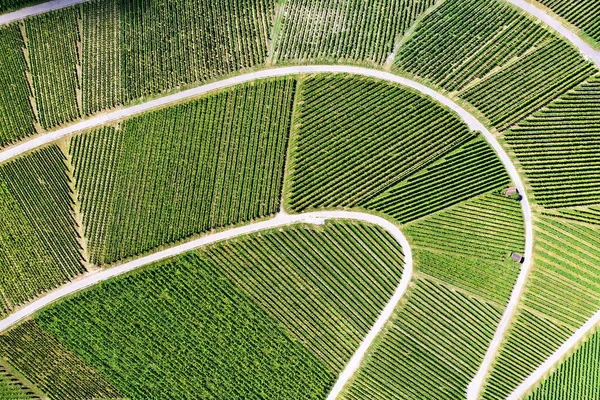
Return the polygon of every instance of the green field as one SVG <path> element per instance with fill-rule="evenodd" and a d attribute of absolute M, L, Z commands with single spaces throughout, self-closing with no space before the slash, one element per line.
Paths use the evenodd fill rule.
<path fill-rule="evenodd" d="M 0 364 L 0 398 L 8 400 L 41 400 L 42 398 L 38 393 L 23 382 L 16 376 L 9 371 L 7 369 L 4 365 Z"/>
<path fill-rule="evenodd" d="M 113 126 L 101 128 L 74 138 L 71 142 L 70 150 L 75 168 L 76 185 L 80 195 L 86 235 L 92 263 L 105 264 L 143 253 L 159 246 L 177 241 L 219 227 L 227 226 L 274 214 L 279 208 L 283 171 L 295 85 L 293 78 L 274 81 L 265 81 L 232 89 L 181 105 L 135 117 Z"/>
<path fill-rule="evenodd" d="M 492 370 L 484 395 L 484 399 L 503 399 L 539 365 L 563 343 L 570 335 L 600 308 L 598 270 L 600 263 L 600 251 L 598 247 L 598 238 L 600 234 L 600 225 L 570 221 L 554 217 L 543 217 L 536 223 L 534 264 L 521 301 L 520 310 L 513 320 L 513 325 L 505 338 L 505 343 Z"/>
<path fill-rule="evenodd" d="M 425 10 L 434 4 L 434 0 L 339 0 L 335 1 L 323 0 L 288 0 L 281 2 L 274 28 L 273 47 L 271 57 L 272 61 L 290 62 L 321 60 L 348 61 L 371 64 L 383 64 L 393 52 L 396 44 Z"/>
<path fill-rule="evenodd" d="M 72 210 L 73 200 L 70 193 L 70 185 L 64 156 L 57 146 L 52 146 L 0 166 L 0 253 L 0 315 L 4 316 L 16 307 L 27 302 L 36 296 L 67 282 L 85 271 Z"/>
<path fill-rule="evenodd" d="M 600 363 L 600 333 L 597 328 L 591 336 L 584 342 L 545 379 L 537 386 L 531 394 L 526 397 L 526 400 L 548 400 L 560 398 L 575 400 L 583 400 L 600 398 L 600 376 L 598 372 L 598 366 Z"/>
<path fill-rule="evenodd" d="M 403 254 L 397 242 L 379 227 L 351 222 L 329 222 L 323 226 L 300 225 L 232 239 L 105 282 L 45 310 L 36 318 L 0 336 L 0 353 L 48 394 L 60 399 L 125 396 L 132 399 L 201 397 L 226 398 L 258 398 L 266 395 L 277 398 L 324 398 L 337 376 L 375 320 L 400 280 L 403 267 Z"/>
<path fill-rule="evenodd" d="M 538 0 L 538 2 L 549 8 L 554 12 L 579 28 L 588 36 L 600 43 L 600 4 L 595 0 L 578 0 L 575 4 L 569 0 Z"/>

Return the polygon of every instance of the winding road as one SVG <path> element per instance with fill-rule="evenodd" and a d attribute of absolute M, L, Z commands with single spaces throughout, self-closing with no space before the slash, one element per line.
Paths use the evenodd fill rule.
<path fill-rule="evenodd" d="M 329 219 L 342 219 L 362 221 L 380 226 L 388 232 L 401 245 L 405 261 L 401 279 L 392 296 L 350 360 L 341 374 L 329 395 L 328 399 L 335 399 L 339 394 L 341 390 L 360 365 L 361 361 L 372 343 L 393 313 L 396 305 L 406 291 L 413 275 L 413 263 L 410 245 L 400 230 L 392 223 L 381 217 L 366 213 L 345 211 L 326 211 L 300 214 L 288 214 L 284 212 L 279 213 L 272 219 L 247 225 L 208 235 L 111 268 L 87 274 L 76 280 L 65 285 L 24 307 L 0 322 L 0 332 L 5 331 L 15 324 L 54 302 L 98 283 L 152 263 L 158 262 L 209 244 L 263 230 L 299 223 L 322 224 Z"/>
<path fill-rule="evenodd" d="M 518 304 L 531 264 L 533 240 L 532 213 L 524 186 L 517 171 L 510 158 L 492 133 L 470 113 L 447 97 L 420 83 L 384 71 L 360 67 L 341 65 L 307 65 L 267 69 L 237 76 L 187 90 L 137 105 L 106 113 L 36 137 L 4 150 L 0 152 L 0 164 L 27 152 L 50 143 L 77 132 L 136 115 L 155 109 L 175 104 L 179 102 L 192 99 L 209 92 L 260 79 L 300 74 L 321 73 L 345 73 L 371 77 L 410 88 L 442 104 L 457 114 L 468 126 L 471 130 L 479 131 L 495 150 L 515 185 L 523 197 L 521 202 L 525 225 L 525 244 L 524 261 L 507 307 L 475 378 L 468 387 L 467 399 L 476 399 L 482 389 L 485 379 Z M 125 264 L 131 268 L 151 262 L 148 256 Z M 103 275 L 99 274 L 96 278 L 85 278 L 102 280 Z M 82 285 L 81 281 L 74 281 L 71 285 Z M 101 272 L 109 275 L 113 269 Z M 94 280 L 87 280 L 88 285 L 93 284 Z M 56 291 L 46 296 L 56 296 Z M 198 242 L 194 246 L 198 246 L 204 243 Z M 4 328 L 1 321 L 0 331 Z M 23 318 L 17 315 L 16 320 Z M 73 292 L 66 292 L 60 296 Z"/>

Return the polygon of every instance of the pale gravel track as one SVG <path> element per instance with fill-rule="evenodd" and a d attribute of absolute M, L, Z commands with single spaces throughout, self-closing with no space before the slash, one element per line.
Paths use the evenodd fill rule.
<path fill-rule="evenodd" d="M 366 352 L 387 321 L 392 315 L 396 305 L 406 291 L 413 275 L 413 264 L 411 248 L 407 240 L 400 230 L 392 223 L 381 217 L 366 213 L 346 211 L 323 211 L 300 214 L 288 214 L 284 212 L 279 213 L 273 219 L 255 223 L 205 236 L 111 268 L 88 274 L 49 293 L 14 313 L 0 322 L 0 332 L 5 331 L 20 321 L 31 316 L 38 311 L 58 300 L 106 280 L 126 273 L 144 266 L 179 255 L 205 245 L 267 229 L 275 228 L 298 223 L 321 224 L 330 219 L 339 219 L 354 220 L 378 225 L 384 229 L 400 244 L 404 257 L 404 263 L 401 279 L 392 296 L 342 372 L 328 398 L 335 399 L 345 384 L 358 368 Z"/>
<path fill-rule="evenodd" d="M 77 4 L 85 2 L 90 0 L 53 0 L 47 2 L 23 8 L 16 11 L 3 14 L 0 15 L 0 26 L 4 25 L 35 15 L 41 14 L 71 6 Z"/>
<path fill-rule="evenodd" d="M 0 163 L 4 162 L 37 148 L 48 144 L 77 132 L 99 126 L 183 101 L 192 99 L 209 92 L 260 79 L 300 74 L 321 73 L 346 73 L 375 78 L 407 87 L 417 91 L 442 104 L 456 113 L 468 126 L 471 130 L 480 131 L 484 137 L 496 152 L 522 197 L 521 202 L 525 225 L 525 244 L 524 261 L 506 309 L 481 366 L 467 390 L 467 399 L 477 399 L 489 370 L 520 299 L 531 264 L 533 240 L 532 214 L 525 188 L 517 171 L 510 158 L 492 133 L 470 113 L 448 98 L 423 84 L 384 71 L 360 67 L 341 65 L 307 65 L 267 69 L 237 76 L 170 95 L 141 104 L 106 113 L 33 138 L 0 152 Z M 342 389 L 337 383 L 336 390 Z M 2 331 L 2 321 L 0 325 Z"/>
<path fill-rule="evenodd" d="M 519 400 L 529 393 L 534 387 L 552 372 L 555 367 L 567 357 L 591 334 L 594 329 L 600 325 L 600 311 L 598 311 L 566 341 L 542 364 L 517 387 L 509 396 L 506 400 Z"/>

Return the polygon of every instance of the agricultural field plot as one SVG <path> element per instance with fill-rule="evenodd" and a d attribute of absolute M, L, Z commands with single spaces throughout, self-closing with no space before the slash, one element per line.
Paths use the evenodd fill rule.
<path fill-rule="evenodd" d="M 534 264 L 526 285 L 519 311 L 513 319 L 512 326 L 505 337 L 505 342 L 493 367 L 484 394 L 484 399 L 503 399 L 574 332 L 579 327 L 600 308 L 599 296 L 600 290 L 599 276 L 600 254 L 598 247 L 598 237 L 600 237 L 600 225 L 578 222 L 555 217 L 543 216 L 537 221 L 535 235 Z"/>
<path fill-rule="evenodd" d="M 394 314 L 349 385 L 340 398 L 350 400 L 379 399 L 421 399 L 433 397 L 437 399 L 455 399 L 464 398 L 466 388 L 478 367 L 500 319 L 502 310 L 499 306 L 484 302 L 468 294 L 427 278 L 420 278 L 412 283 L 412 287 L 399 304 Z"/>
<path fill-rule="evenodd" d="M 599 43 L 600 43 L 600 4 L 595 0 L 579 0 L 575 3 L 569 0 L 536 0 L 540 3 L 549 8 L 554 12 L 582 30 L 587 35 Z"/>
<path fill-rule="evenodd" d="M 0 315 L 4 316 L 16 307 L 27 302 L 36 296 L 67 282 L 79 274 L 85 272 L 72 209 L 73 202 L 64 154 L 55 145 L 0 166 L 0 258 Z"/>
<path fill-rule="evenodd" d="M 77 119 L 81 116 L 80 103 L 78 97 L 80 93 L 80 86 L 77 74 L 79 33 L 78 28 L 79 10 L 75 8 L 69 8 L 62 10 L 36 16 L 25 20 L 25 43 L 30 62 L 29 74 L 31 77 L 38 121 L 45 130 Z"/>
<path fill-rule="evenodd" d="M 17 23 L 9 26 L 0 28 L 0 65 L 0 147 L 33 134 L 35 131 L 33 123 L 35 119 L 29 98 L 31 93 L 26 78 L 26 62 L 23 51 L 24 43 Z"/>
<path fill-rule="evenodd" d="M 271 61 L 276 62 L 327 60 L 336 61 L 340 60 L 379 65 L 383 64 L 393 52 L 397 43 L 421 14 L 434 4 L 435 0 L 374 0 L 370 1 L 354 0 L 286 0 L 280 5 L 274 28 Z"/>
<path fill-rule="evenodd" d="M 600 375 L 597 368 L 600 364 L 600 333 L 597 328 L 594 333 L 584 342 L 565 360 L 558 366 L 556 370 L 536 387 L 531 394 L 524 399 L 529 400 L 548 400 L 560 398 L 575 400 L 595 399 L 600 397 Z"/>
<path fill-rule="evenodd" d="M 353 207 L 362 205 L 434 160 L 453 151 L 476 136 L 459 118 L 434 102 L 399 86 L 369 79 L 340 75 L 317 75 L 308 77 L 301 81 L 298 91 L 299 102 L 294 117 L 289 183 L 290 192 L 287 199 L 291 209 L 298 212 L 326 207 Z"/>
<path fill-rule="evenodd" d="M 0 364 L 0 398 L 10 400 L 41 400 L 42 398 L 37 391 L 32 389 L 6 369 L 6 367 Z"/>
<path fill-rule="evenodd" d="M 114 126 L 104 127 L 74 138 L 69 146 L 75 169 L 76 186 L 80 194 L 85 229 L 91 261 L 98 264 L 108 264 L 212 229 L 271 215 L 278 211 L 282 187 L 284 163 L 296 80 L 282 79 L 241 86 L 194 101 L 132 118 Z"/>
<path fill-rule="evenodd" d="M 600 198 L 600 122 L 600 76 L 596 75 L 549 104 L 544 108 L 504 133 L 506 141 L 515 153 L 520 163 L 524 168 L 533 191 L 535 201 L 546 207 L 561 207 L 599 204 Z"/>
<path fill-rule="evenodd" d="M 256 398 L 265 393 L 278 398 L 324 398 L 341 370 L 388 300 L 401 278 L 403 267 L 403 255 L 400 245 L 381 228 L 366 224 L 340 221 L 317 225 L 298 225 L 249 235 L 216 244 L 102 283 L 41 312 L 36 318 L 0 335 L 0 354 L 47 393 L 58 398 L 182 398 L 193 396 L 224 398 Z M 70 363 L 73 373 L 61 373 Z"/>

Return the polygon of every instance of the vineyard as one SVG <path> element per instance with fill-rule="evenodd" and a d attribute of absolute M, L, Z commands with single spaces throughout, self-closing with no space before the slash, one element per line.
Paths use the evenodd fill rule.
<path fill-rule="evenodd" d="M 434 0 L 376 0 L 372 1 L 352 0 L 289 0 L 282 3 L 275 23 L 272 56 L 272 61 L 348 60 L 371 64 L 383 64 L 389 56 L 393 53 L 396 43 L 422 13 L 434 4 Z"/>
<path fill-rule="evenodd" d="M 48 393 L 62 399 L 101 397 L 156 398 L 180 398 L 209 395 L 219 398 L 255 398 L 262 392 L 282 398 L 323 398 L 398 283 L 402 272 L 403 256 L 399 245 L 381 228 L 357 223 L 335 222 L 320 226 L 297 226 L 255 234 L 216 244 L 170 261 L 110 280 L 43 311 L 36 319 L 0 336 L 0 352 Z M 64 376 L 59 373 L 69 364 L 74 373 Z M 69 379 L 87 379 L 80 383 L 68 382 Z"/>
<path fill-rule="evenodd" d="M 64 157 L 57 146 L 53 146 L 0 166 L 0 224 L 3 228 L 0 232 L 0 290 L 1 296 L 0 315 L 5 315 L 16 307 L 27 302 L 36 296 L 65 283 L 85 271 L 82 263 L 75 225 L 71 210 L 72 202 Z"/>
<path fill-rule="evenodd" d="M 26 63 L 22 49 L 24 45 L 18 25 L 11 25 L 0 29 L 0 64 L 0 147 L 30 135 L 34 133 L 34 119 L 32 107 L 29 101 L 30 93 L 25 77 Z"/>
<path fill-rule="evenodd" d="M 559 15 L 581 29 L 590 37 L 600 43 L 600 4 L 595 0 L 578 0 L 576 4 L 569 0 L 537 0 L 542 4 L 550 8 L 555 13 Z"/>
<path fill-rule="evenodd" d="M 593 335 L 580 345 L 574 353 L 570 356 L 525 399 L 528 400 L 549 400 L 559 398 L 566 398 L 575 400 L 594 399 L 600 397 L 600 376 L 598 373 L 598 366 L 600 363 L 600 334 L 597 328 Z"/>
<path fill-rule="evenodd" d="M 491 339 L 501 315 L 502 308 L 482 301 L 464 292 L 426 278 L 414 280 L 412 288 L 401 301 L 387 326 L 341 398 L 349 400 L 377 399 L 425 399 L 435 393 L 435 399 L 454 399 L 463 398 L 467 386 L 478 367 Z"/>
<path fill-rule="evenodd" d="M 557 218 L 543 217 L 537 222 L 535 258 L 534 265 L 527 283 L 521 304 L 521 310 L 513 320 L 513 325 L 505 339 L 505 344 L 497 359 L 484 394 L 484 399 L 503 399 L 574 332 L 580 326 L 600 308 L 599 296 L 600 284 L 597 279 L 600 262 L 600 252 L 597 244 L 600 233 L 599 226 L 563 220 Z"/>
<path fill-rule="evenodd" d="M 6 367 L 0 364 L 0 398 L 10 400 L 41 400 L 42 398 L 33 390 L 6 369 Z"/>
<path fill-rule="evenodd" d="M 557 207 L 574 206 L 600 203 L 600 193 L 597 189 L 600 185 L 600 106 L 600 76 L 596 75 L 552 102 L 546 107 L 518 124 L 505 133 L 506 140 L 513 150 L 528 176 L 536 202 L 547 207 Z"/>
<path fill-rule="evenodd" d="M 294 121 L 290 183 L 291 191 L 288 201 L 293 210 L 300 211 L 325 207 L 347 207 L 360 206 L 429 163 L 459 147 L 474 136 L 459 118 L 430 100 L 398 86 L 353 76 L 334 75 L 330 76 L 311 76 L 302 81 L 299 88 L 300 101 Z"/>
<path fill-rule="evenodd" d="M 91 262 L 105 264 L 143 253 L 159 246 L 177 241 L 213 229 L 270 215 L 278 211 L 295 82 L 292 78 L 239 87 L 195 101 L 129 119 L 114 127 L 104 127 L 74 138 L 70 146 L 75 171 L 76 185 L 80 194 Z"/>

